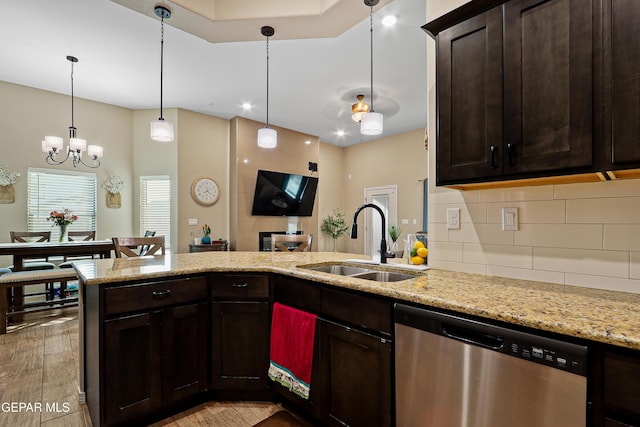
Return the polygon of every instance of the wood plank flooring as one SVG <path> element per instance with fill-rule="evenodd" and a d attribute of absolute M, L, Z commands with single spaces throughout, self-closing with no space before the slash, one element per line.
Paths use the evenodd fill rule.
<path fill-rule="evenodd" d="M 8 326 L 8 334 L 0 335 L 0 426 L 40 427 L 91 427 L 91 422 L 85 405 L 78 403 L 77 375 L 78 369 L 78 330 L 77 307 L 62 310 L 27 314 L 23 323 Z M 154 427 L 167 426 L 176 427 L 197 426 L 250 427 L 283 408 L 279 405 L 267 402 L 209 402 L 154 424 Z"/>

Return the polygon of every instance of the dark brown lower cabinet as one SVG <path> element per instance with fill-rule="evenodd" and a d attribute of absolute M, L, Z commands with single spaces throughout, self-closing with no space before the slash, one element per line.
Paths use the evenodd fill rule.
<path fill-rule="evenodd" d="M 208 328 L 208 309 L 206 303 L 201 303 L 175 307 L 113 319 L 105 322 L 105 385 L 106 419 L 107 424 L 116 424 L 136 419 L 152 413 L 159 409 L 192 397 L 205 390 L 207 385 L 207 357 L 206 336 Z"/>
<path fill-rule="evenodd" d="M 269 386 L 267 374 L 269 361 L 270 308 L 269 302 L 215 302 L 211 304 L 212 328 L 211 358 L 212 370 L 212 385 L 213 389 L 236 390 L 248 390 L 265 389 Z"/>
<path fill-rule="evenodd" d="M 604 352 L 604 404 L 606 417 L 605 426 L 640 426 L 640 358 L 637 352 L 624 349 L 617 349 L 611 348 Z"/>
<path fill-rule="evenodd" d="M 326 425 L 345 426 L 364 426 L 371 427 L 392 425 L 391 366 L 392 345 L 390 340 L 365 333 L 343 325 L 322 319 L 318 319 L 319 324 L 320 344 L 321 396 L 322 420 Z"/>
<path fill-rule="evenodd" d="M 105 322 L 105 374 L 104 383 L 106 418 L 107 424 L 115 424 L 150 413 L 160 408 L 162 402 L 161 377 L 161 317 L 159 312 L 153 313 L 144 313 L 115 319 Z"/>

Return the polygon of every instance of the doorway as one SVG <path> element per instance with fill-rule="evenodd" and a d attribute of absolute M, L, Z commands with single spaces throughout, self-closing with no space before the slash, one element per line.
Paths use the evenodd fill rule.
<path fill-rule="evenodd" d="M 389 226 L 397 223 L 397 185 L 388 186 L 365 188 L 364 193 L 365 199 L 365 203 L 371 203 L 376 205 L 384 212 L 386 220 L 386 230 L 384 230 L 385 238 L 388 244 L 390 240 L 388 233 Z M 365 216 L 364 251 L 365 255 L 371 255 L 373 259 L 379 260 L 380 256 L 379 251 L 381 236 L 381 219 L 379 214 L 371 208 L 364 211 Z"/>

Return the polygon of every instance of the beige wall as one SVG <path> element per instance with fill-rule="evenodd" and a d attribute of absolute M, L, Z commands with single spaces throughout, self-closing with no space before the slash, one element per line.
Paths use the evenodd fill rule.
<path fill-rule="evenodd" d="M 177 192 L 178 216 L 178 245 L 175 249 L 179 252 L 189 252 L 189 244 L 193 242 L 194 237 L 202 237 L 202 225 L 206 223 L 211 227 L 213 239 L 229 239 L 229 135 L 230 121 L 184 110 L 179 110 L 178 114 L 179 122 L 179 140 L 177 146 L 178 154 L 177 158 L 178 174 Z M 216 204 L 209 206 L 202 206 L 196 203 L 191 196 L 191 186 L 194 180 L 201 176 L 206 176 L 215 180 L 220 190 L 220 197 Z M 189 225 L 189 219 L 197 219 L 199 225 Z"/>
<path fill-rule="evenodd" d="M 423 180 L 427 177 L 427 161 L 428 155 L 424 145 L 424 128 L 344 148 L 344 200 L 343 205 L 350 225 L 356 208 L 364 202 L 364 188 L 397 185 L 397 216 L 402 232 L 400 239 L 404 239 L 408 233 L 413 233 L 422 229 Z M 352 253 L 364 253 L 364 239 L 361 232 L 358 239 L 350 239 L 347 235 L 342 243 L 345 251 Z M 409 224 L 401 225 L 401 219 L 409 219 Z M 360 216 L 357 220 L 362 227 L 364 217 Z M 412 224 L 415 218 L 416 224 Z"/>
<path fill-rule="evenodd" d="M 640 293 L 640 183 L 636 180 L 516 188 L 507 190 L 490 190 L 462 192 L 430 186 L 429 239 L 429 263 L 431 267 L 491 275 Z M 435 154 L 435 43 L 429 38 L 428 46 L 429 132 L 431 152 Z M 501 207 L 518 207 L 520 224 L 518 231 L 501 231 Z M 431 20 L 460 3 L 447 0 L 427 0 L 427 12 Z M 447 230 L 446 225 L 446 209 L 457 206 L 461 213 L 461 226 L 459 230 Z M 430 156 L 430 183 L 435 182 L 435 156 Z"/>
<path fill-rule="evenodd" d="M 236 205 L 231 209 L 237 213 L 231 220 L 231 234 L 236 237 L 231 241 L 233 250 L 252 251 L 258 250 L 258 235 L 259 231 L 301 230 L 317 238 L 318 224 L 318 205 L 317 194 L 313 217 L 288 217 L 252 216 L 251 212 L 257 172 L 258 169 L 263 169 L 309 176 L 308 162 L 318 162 L 319 150 L 319 142 L 317 137 L 274 126 L 278 133 L 278 146 L 273 149 L 265 149 L 257 147 L 256 141 L 258 129 L 265 124 L 242 118 L 234 118 L 232 122 L 231 143 L 235 147 L 230 150 L 235 156 L 234 167 L 237 186 L 236 191 L 232 193 L 232 204 Z M 317 251 L 317 244 L 312 244 L 313 251 Z M 322 173 L 320 168 L 319 173 L 312 174 L 319 177 Z M 305 141 L 312 141 L 306 145 Z"/>
<path fill-rule="evenodd" d="M 319 251 L 333 251 L 333 239 L 320 232 L 321 220 L 332 214 L 334 209 L 338 209 L 341 213 L 345 215 L 345 220 L 350 222 L 350 215 L 345 211 L 344 202 L 346 193 L 344 165 L 345 149 L 343 148 L 321 142 L 320 147 L 318 167 L 322 174 L 322 180 L 319 181 L 318 194 L 318 205 L 317 205 L 319 221 L 315 248 Z M 345 241 L 349 237 L 343 236 L 336 241 L 336 251 L 344 251 L 346 243 Z"/>
<path fill-rule="evenodd" d="M 9 242 L 9 230 L 27 230 L 27 169 L 31 167 L 55 170 L 74 170 L 70 161 L 60 166 L 50 166 L 45 161 L 45 156 L 41 149 L 41 140 L 47 135 L 61 136 L 68 142 L 68 128 L 71 124 L 71 102 L 69 96 L 0 81 L 0 163 L 7 163 L 11 170 L 20 172 L 21 176 L 15 185 L 16 201 L 12 204 L 0 204 L 0 241 Z M 80 165 L 76 170 L 96 174 L 98 186 L 98 222 L 97 239 L 109 238 L 116 233 L 131 233 L 133 228 L 132 216 L 132 170 L 133 116 L 131 110 L 86 100 L 75 96 L 75 123 L 79 137 L 87 139 L 89 144 L 103 145 L 105 155 L 100 168 L 93 170 Z M 122 193 L 122 207 L 118 209 L 106 208 L 106 191 L 100 187 L 112 171 L 121 176 L 125 184 Z M 2 260 L 0 265 L 6 265 L 12 261 Z"/>

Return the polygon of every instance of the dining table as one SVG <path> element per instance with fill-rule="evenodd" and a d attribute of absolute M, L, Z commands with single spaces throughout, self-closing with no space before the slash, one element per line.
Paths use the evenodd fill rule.
<path fill-rule="evenodd" d="M 78 241 L 62 242 L 28 242 L 0 243 L 0 256 L 13 256 L 13 266 L 12 271 L 22 271 L 26 260 L 59 257 L 96 256 L 100 258 L 110 258 L 112 250 L 114 250 L 113 242 L 110 238 L 109 240 Z M 13 290 L 13 297 L 14 301 L 21 305 L 24 299 L 24 293 L 22 287 L 15 287 Z M 17 320 L 20 320 L 22 316 L 18 316 Z"/>

